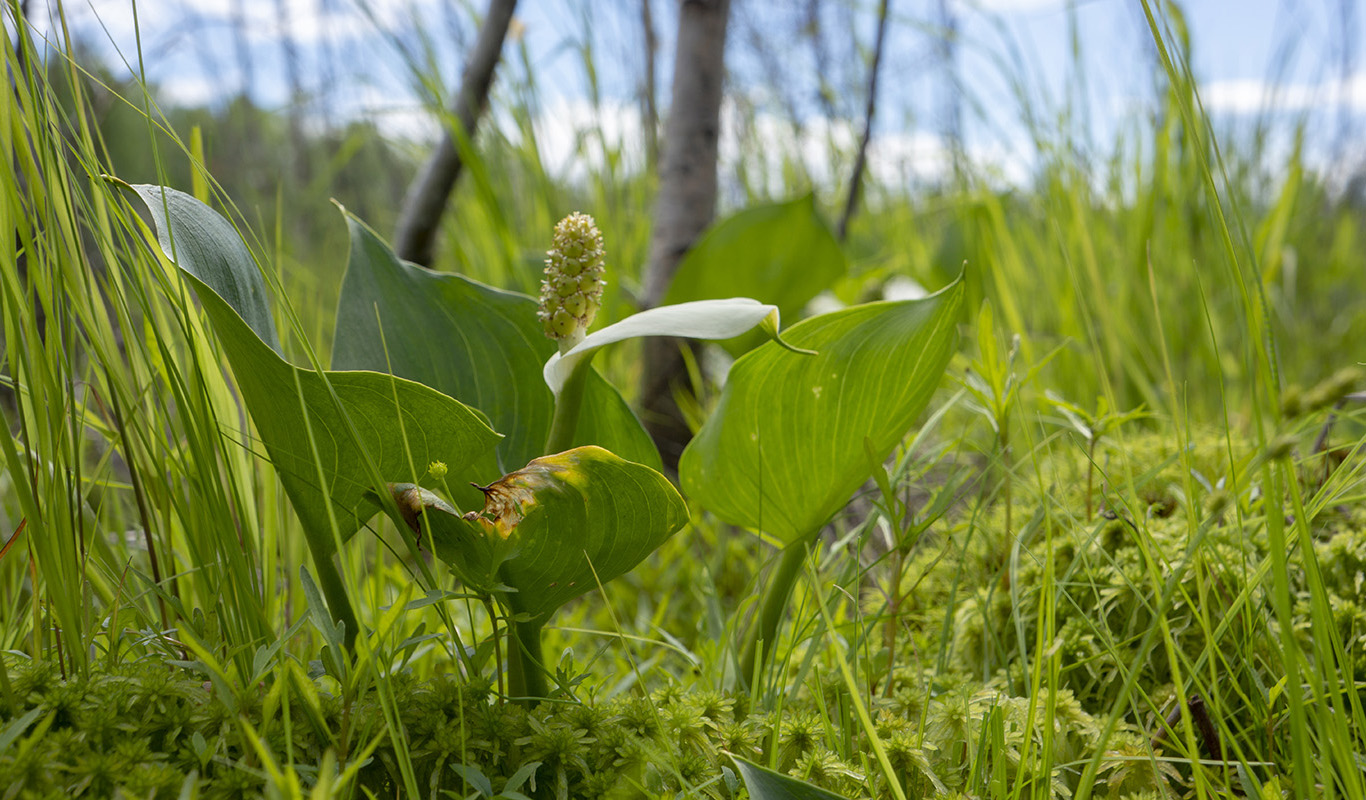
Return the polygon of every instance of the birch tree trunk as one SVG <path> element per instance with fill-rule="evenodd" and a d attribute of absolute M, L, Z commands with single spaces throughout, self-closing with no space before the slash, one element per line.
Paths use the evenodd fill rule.
<path fill-rule="evenodd" d="M 684 255 L 714 216 L 717 190 L 717 162 L 724 66 L 725 42 L 730 0 L 682 0 L 679 5 L 679 19 L 671 101 L 659 165 L 659 181 L 649 259 L 643 290 L 644 307 L 659 305 Z M 686 364 L 679 340 L 654 338 L 645 340 L 646 356 L 642 387 L 642 420 L 657 444 L 666 467 L 674 469 L 690 434 L 673 392 L 688 389 Z"/>
<path fill-rule="evenodd" d="M 438 227 L 462 167 L 457 138 L 472 140 L 478 121 L 484 110 L 494 73 L 516 4 L 516 0 L 491 0 L 472 54 L 467 62 L 458 92 L 451 100 L 457 127 L 455 131 L 446 131 L 437 147 L 409 186 L 396 227 L 394 250 L 399 257 L 425 266 L 432 265 Z"/>
<path fill-rule="evenodd" d="M 658 47 L 658 42 L 651 11 L 651 0 L 641 0 L 643 38 L 644 42 L 645 72 L 641 98 L 643 118 L 642 125 L 644 133 L 647 156 L 647 168 L 653 170 L 658 166 L 658 113 L 656 105 L 656 62 Z"/>

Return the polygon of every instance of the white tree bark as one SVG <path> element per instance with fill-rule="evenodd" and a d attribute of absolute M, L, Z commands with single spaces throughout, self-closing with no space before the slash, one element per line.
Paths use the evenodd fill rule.
<path fill-rule="evenodd" d="M 651 11 L 651 0 L 641 0 L 642 19 L 645 65 L 644 84 L 641 91 L 643 122 L 648 169 L 656 169 L 658 162 L 658 113 L 656 105 L 656 62 L 658 47 L 658 42 Z"/>
<path fill-rule="evenodd" d="M 658 188 L 650 253 L 642 297 L 644 307 L 656 306 L 663 298 L 683 256 L 714 217 L 717 191 L 717 164 L 721 101 L 725 71 L 724 54 L 730 0 L 681 0 L 671 101 L 660 159 Z M 642 392 L 643 421 L 654 438 L 666 465 L 673 469 L 690 435 L 674 397 L 675 390 L 686 389 L 686 370 L 679 340 L 651 339 L 647 340 Z"/>

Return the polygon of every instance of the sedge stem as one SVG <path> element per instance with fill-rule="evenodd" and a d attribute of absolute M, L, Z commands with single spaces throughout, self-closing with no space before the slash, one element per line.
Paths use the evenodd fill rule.
<path fill-rule="evenodd" d="M 508 629 L 512 638 L 508 648 L 508 684 L 510 696 L 529 706 L 533 706 L 548 696 L 547 674 L 542 653 L 542 620 L 517 620 L 521 613 L 520 604 L 512 596 L 507 603 L 509 612 Z"/>
<path fill-rule="evenodd" d="M 771 659 L 779 623 L 786 609 L 792 589 L 810 550 L 811 537 L 805 537 L 801 542 L 788 546 L 784 551 L 767 588 L 760 614 L 745 649 L 740 666 L 741 683 L 748 686 L 752 679 L 756 688 L 762 681 L 762 670 Z M 756 674 L 756 666 L 761 649 L 763 658 Z"/>

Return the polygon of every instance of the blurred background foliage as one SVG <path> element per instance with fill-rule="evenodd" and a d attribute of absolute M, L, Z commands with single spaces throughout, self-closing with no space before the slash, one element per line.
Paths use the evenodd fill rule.
<path fill-rule="evenodd" d="M 1321 135 L 1308 153 L 1309 116 L 1268 108 L 1254 117 L 1224 117 L 1217 127 L 1189 123 L 1182 111 L 1199 107 L 1194 82 L 1171 84 L 1157 62 L 1132 68 L 1151 75 L 1148 92 L 1102 141 L 1088 107 L 1085 43 L 1076 41 L 1061 87 L 1024 66 L 1033 58 L 1000 16 L 998 47 L 959 38 L 961 16 L 989 11 L 932 4 L 897 7 L 889 23 L 902 29 L 886 82 L 905 81 L 904 65 L 920 63 L 936 107 L 919 119 L 893 104 L 872 137 L 899 140 L 910 130 L 933 130 L 933 148 L 907 161 L 900 179 L 890 168 L 871 171 L 846 246 L 852 271 L 830 290 L 843 303 L 876 297 L 898 275 L 932 291 L 966 266 L 974 299 L 991 296 L 1008 330 L 1031 333 L 1032 348 L 1066 347 L 1044 370 L 1082 398 L 1112 392 L 1117 407 L 1164 406 L 1157 328 L 1183 344 L 1173 365 L 1179 383 L 1219 378 L 1236 391 L 1246 387 L 1237 270 L 1264 279 L 1267 320 L 1287 383 L 1313 384 L 1332 373 L 1366 332 L 1366 320 L 1350 302 L 1366 269 L 1359 244 L 1366 180 L 1348 155 L 1325 163 Z M 413 19 L 370 64 L 349 63 L 340 43 L 330 73 L 298 55 L 287 14 L 267 31 L 218 31 L 283 48 L 295 88 L 285 103 L 260 104 L 246 85 L 199 106 L 179 104 L 153 83 L 147 89 L 91 46 L 75 50 L 76 72 L 53 52 L 43 62 L 60 102 L 70 102 L 70 75 L 78 73 L 102 142 L 101 168 L 128 181 L 190 186 L 192 167 L 179 144 L 202 131 L 207 170 L 244 221 L 276 251 L 287 295 L 303 305 L 312 346 L 325 353 L 346 246 L 344 225 L 329 201 L 333 198 L 381 232 L 391 231 L 404 192 L 431 134 L 395 134 L 382 115 L 348 113 L 345 93 L 373 88 L 358 72 L 397 69 L 417 96 L 428 98 L 423 114 L 442 121 L 446 74 L 470 38 L 478 9 L 466 6 L 430 26 Z M 563 6 L 555 67 L 577 70 L 587 109 L 564 106 L 538 67 L 549 60 L 514 29 L 497 76 L 491 110 L 448 215 L 436 267 L 532 294 L 552 222 L 574 208 L 594 214 L 605 232 L 613 269 L 606 322 L 633 310 L 648 243 L 655 180 L 642 132 L 622 132 L 622 104 L 667 103 L 667 91 L 643 85 L 637 10 L 587 2 Z M 857 143 L 852 133 L 866 89 L 873 8 L 841 0 L 788 5 L 737 0 L 733 11 L 721 183 L 721 212 L 813 191 L 827 219 L 838 217 Z M 986 50 L 1011 93 L 1011 109 L 987 108 L 997 97 L 961 76 L 963 50 Z M 970 128 L 1005 124 L 1017 148 L 986 159 Z M 1198 62 L 1178 3 L 1164 5 L 1178 62 Z M 1216 226 L 1215 209 L 1232 216 L 1234 267 Z M 1285 34 L 1276 58 L 1327 45 Z M 669 37 L 673 8 L 656 4 L 653 25 Z M 1218 391 L 1191 397 L 1208 414 L 1223 411 Z M 1067 4 L 1050 12 L 1075 35 L 1077 8 Z M 377 21 L 387 8 L 361 4 Z"/>

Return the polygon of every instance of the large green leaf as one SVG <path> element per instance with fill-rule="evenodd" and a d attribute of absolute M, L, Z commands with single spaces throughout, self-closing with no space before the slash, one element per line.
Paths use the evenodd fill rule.
<path fill-rule="evenodd" d="M 846 800 L 841 796 L 788 776 L 773 771 L 733 754 L 731 757 L 737 766 L 751 800 Z"/>
<path fill-rule="evenodd" d="M 479 478 L 487 481 L 544 453 L 555 401 L 542 376 L 542 366 L 556 351 L 555 343 L 545 336 L 537 316 L 538 302 L 524 295 L 495 289 L 457 275 L 438 273 L 400 261 L 389 247 L 364 224 L 347 214 L 351 237 L 351 251 L 337 316 L 331 367 L 388 372 L 426 384 L 485 412 L 495 429 L 507 436 L 498 449 L 500 471 Z M 616 389 L 594 371 L 588 380 L 574 444 L 597 444 L 633 461 L 659 467 L 660 457 L 652 442 Z"/>
<path fill-rule="evenodd" d="M 463 514 L 431 492 L 406 483 L 391 487 L 397 505 L 409 525 L 429 536 L 433 552 L 450 564 L 466 585 L 477 591 L 493 593 L 516 590 L 510 604 L 539 622 L 571 599 L 630 570 L 686 523 L 689 515 L 682 497 L 665 477 L 650 467 L 627 461 L 597 446 L 587 446 L 536 459 L 484 489 L 486 500 L 482 511 Z"/>
<path fill-rule="evenodd" d="M 962 302 L 962 278 L 942 291 L 920 300 L 866 304 L 810 319 L 788 329 L 783 337 L 795 346 L 817 350 L 818 356 L 793 354 L 774 342 L 753 350 L 733 364 L 716 409 L 680 458 L 680 478 L 687 495 L 728 522 L 768 533 L 787 545 L 813 534 L 871 474 L 865 439 L 878 458 L 885 458 L 903 437 L 930 399 L 957 345 L 956 323 Z"/>
<path fill-rule="evenodd" d="M 304 527 L 315 558 L 324 558 L 334 551 L 331 517 L 345 540 L 379 509 L 366 495 L 375 484 L 371 466 L 385 482 L 418 478 L 431 461 L 442 461 L 457 471 L 492 449 L 499 438 L 476 412 L 455 400 L 421 384 L 373 372 L 319 372 L 290 365 L 277 352 L 279 346 L 261 274 L 237 231 L 222 216 L 191 196 L 169 188 L 143 185 L 130 187 L 149 209 L 162 251 L 192 283 L 234 373 L 243 400 L 263 444 Z"/>
<path fill-rule="evenodd" d="M 846 272 L 846 262 L 837 241 L 817 213 L 812 194 L 792 201 L 748 208 L 712 226 L 685 256 L 666 293 L 662 304 L 676 304 L 695 300 L 741 296 L 758 298 L 779 307 L 783 319 L 797 320 L 807 303 Z M 763 341 L 756 333 L 729 343 L 732 353 L 743 353 Z"/>

